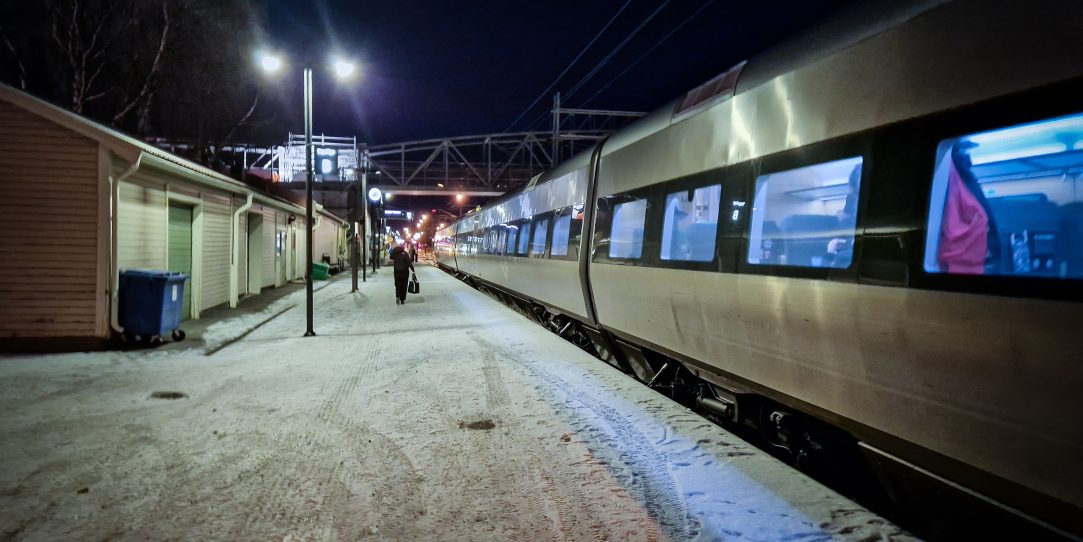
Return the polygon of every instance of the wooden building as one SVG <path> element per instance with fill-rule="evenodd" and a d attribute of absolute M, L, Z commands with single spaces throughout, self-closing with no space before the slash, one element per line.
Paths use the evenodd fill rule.
<path fill-rule="evenodd" d="M 0 85 L 0 254 L 0 350 L 24 349 L 62 341 L 70 348 L 94 347 L 123 331 L 117 319 L 118 272 L 127 269 L 154 269 L 186 272 L 190 277 L 185 289 L 184 317 L 193 319 L 214 306 L 236 306 L 239 298 L 304 277 L 305 209 L 2 84 Z M 347 251 L 345 222 L 317 206 L 313 260 L 341 261 Z"/>

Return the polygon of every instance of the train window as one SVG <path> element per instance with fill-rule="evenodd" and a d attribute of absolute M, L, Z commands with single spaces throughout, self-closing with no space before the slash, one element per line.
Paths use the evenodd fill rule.
<path fill-rule="evenodd" d="M 550 251 L 550 258 L 564 259 L 578 261 L 578 254 L 582 231 L 584 204 L 578 204 L 558 211 L 553 228 L 552 245 Z"/>
<path fill-rule="evenodd" d="M 639 199 L 617 204 L 614 208 L 611 234 L 608 256 L 612 258 L 636 259 L 641 258 L 644 233 L 644 223 L 646 215 L 647 199 Z"/>
<path fill-rule="evenodd" d="M 841 268 L 848 268 L 852 263 L 857 207 L 863 161 L 862 157 L 852 157 L 759 176 L 756 180 L 747 258 L 749 264 Z"/>
<path fill-rule="evenodd" d="M 554 222 L 551 252 L 551 257 L 562 256 L 567 256 L 569 239 L 572 217 L 570 213 L 570 209 L 566 209 L 556 217 Z"/>
<path fill-rule="evenodd" d="M 932 273 L 1062 278 L 1083 278 L 1083 112 L 1075 115 L 942 140 L 938 147 L 931 194 L 924 262 L 925 271 Z"/>
<path fill-rule="evenodd" d="M 523 256 L 527 255 L 529 246 L 530 236 L 530 222 L 524 222 L 519 225 L 520 228 L 516 253 L 518 255 Z"/>
<path fill-rule="evenodd" d="M 504 254 L 510 255 L 514 255 L 515 253 L 516 240 L 519 227 L 515 225 L 507 225 L 506 249 Z"/>
<path fill-rule="evenodd" d="M 533 236 L 530 247 L 530 255 L 537 257 L 544 257 L 547 239 L 549 223 L 549 219 L 538 219 L 533 222 Z"/>
<path fill-rule="evenodd" d="M 681 261 L 710 261 L 714 259 L 716 235 L 721 197 L 721 184 L 690 190 L 684 190 L 670 194 L 666 197 L 662 239 L 661 244 L 661 259 Z"/>
<path fill-rule="evenodd" d="M 503 254 L 507 241 L 506 241 L 508 230 L 506 225 L 502 224 L 495 227 L 498 232 L 494 247 L 494 254 L 499 255 Z"/>

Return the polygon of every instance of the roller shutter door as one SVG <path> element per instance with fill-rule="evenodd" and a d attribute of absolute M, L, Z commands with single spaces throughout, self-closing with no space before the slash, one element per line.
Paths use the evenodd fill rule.
<path fill-rule="evenodd" d="M 189 278 L 185 281 L 182 311 L 182 319 L 189 319 L 191 315 L 192 242 L 193 207 L 181 205 L 171 203 L 169 207 L 169 233 L 168 262 L 169 270 L 175 272 L 184 272 Z"/>

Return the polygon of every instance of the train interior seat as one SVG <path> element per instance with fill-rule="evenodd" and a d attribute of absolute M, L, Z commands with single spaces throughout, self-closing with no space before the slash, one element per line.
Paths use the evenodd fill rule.
<path fill-rule="evenodd" d="M 763 222 L 761 233 L 762 237 L 760 243 L 761 254 L 760 263 L 765 264 L 780 264 L 780 256 L 783 248 L 780 229 L 775 221 L 767 220 Z"/>
<path fill-rule="evenodd" d="M 785 259 L 785 264 L 812 267 L 825 266 L 824 257 L 827 253 L 827 247 L 829 242 L 840 234 L 838 218 L 830 215 L 806 214 L 798 214 L 786 217 L 781 223 L 782 239 L 782 255 Z"/>
<path fill-rule="evenodd" d="M 707 223 L 698 223 L 690 225 L 687 235 L 689 247 L 689 254 L 688 259 L 692 261 L 710 261 L 714 258 L 715 238 L 717 227 L 717 223 L 711 222 Z"/>
<path fill-rule="evenodd" d="M 990 273 L 1016 275 L 1020 274 L 1058 276 L 1065 260 L 1058 249 L 1061 224 L 1059 207 L 1048 200 L 1045 194 L 1035 193 L 992 198 L 987 198 L 988 205 L 993 214 L 996 225 L 1000 250 L 999 260 L 992 265 L 997 269 L 986 269 Z"/>

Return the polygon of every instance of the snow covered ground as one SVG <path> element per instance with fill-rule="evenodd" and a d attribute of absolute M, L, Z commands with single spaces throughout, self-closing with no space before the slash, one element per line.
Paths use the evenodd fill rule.
<path fill-rule="evenodd" d="M 136 539 L 235 540 L 908 540 L 908 534 L 784 465 L 437 270 L 419 266 L 422 291 L 403 306 L 394 305 L 389 270 L 363 284 L 360 294 L 349 294 L 349 280 L 338 280 L 316 293 L 316 338 L 304 338 L 304 305 L 293 294 L 265 311 L 286 310 L 244 338 L 207 357 L 204 352 L 264 317 L 212 326 L 207 349 L 0 357 L 0 540 Z"/>

